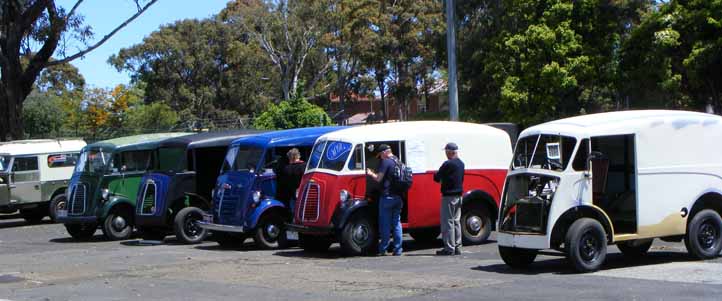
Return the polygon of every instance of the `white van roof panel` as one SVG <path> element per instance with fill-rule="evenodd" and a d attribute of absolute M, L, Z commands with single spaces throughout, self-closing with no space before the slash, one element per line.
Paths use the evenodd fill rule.
<path fill-rule="evenodd" d="M 86 145 L 85 141 L 77 139 L 67 140 L 37 139 L 39 140 L 19 140 L 0 143 L 0 154 L 13 155 L 13 156 L 22 155 L 30 155 L 63 152 L 78 152 Z"/>

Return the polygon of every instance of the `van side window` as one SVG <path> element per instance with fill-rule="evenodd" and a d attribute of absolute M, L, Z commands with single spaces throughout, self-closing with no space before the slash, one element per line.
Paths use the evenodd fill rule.
<path fill-rule="evenodd" d="M 79 153 L 68 153 L 64 154 L 52 154 L 48 155 L 47 162 L 48 167 L 50 168 L 71 167 L 76 165 L 79 157 Z"/>
<path fill-rule="evenodd" d="M 354 149 L 354 150 L 348 164 L 348 169 L 351 170 L 362 170 L 364 169 L 363 154 L 363 146 L 362 144 L 358 144 Z"/>
<path fill-rule="evenodd" d="M 13 172 L 38 171 L 38 161 L 37 157 L 16 157 L 13 164 L 12 169 Z"/>
<path fill-rule="evenodd" d="M 587 168 L 587 163 L 586 161 L 588 157 L 589 153 L 589 139 L 583 139 L 580 143 L 579 147 L 573 162 L 573 169 L 577 171 L 585 171 Z"/>
<path fill-rule="evenodd" d="M 140 171 L 144 171 L 149 168 L 153 168 L 155 164 L 154 163 L 154 152 L 150 151 L 129 151 L 123 153 L 120 155 L 121 161 L 121 165 L 126 167 L 125 171 L 128 172 Z"/>

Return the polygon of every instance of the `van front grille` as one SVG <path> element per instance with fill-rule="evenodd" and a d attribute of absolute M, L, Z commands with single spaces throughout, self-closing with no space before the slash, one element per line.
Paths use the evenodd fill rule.
<path fill-rule="evenodd" d="M 305 190 L 301 213 L 302 214 L 301 219 L 304 222 L 314 222 L 318 221 L 320 209 L 319 205 L 320 201 L 320 186 L 314 183 L 310 183 L 306 186 L 306 190 Z"/>
<path fill-rule="evenodd" d="M 80 215 L 84 213 L 86 205 L 87 193 L 87 186 L 84 184 L 76 184 L 73 188 L 71 198 L 70 197 L 71 203 L 69 207 L 68 205 L 69 210 L 69 214 Z"/>

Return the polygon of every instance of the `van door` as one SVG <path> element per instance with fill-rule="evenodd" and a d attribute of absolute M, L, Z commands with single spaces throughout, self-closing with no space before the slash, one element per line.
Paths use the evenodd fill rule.
<path fill-rule="evenodd" d="M 41 198 L 40 175 L 38 160 L 38 156 L 31 156 L 29 157 L 15 157 L 12 165 L 10 181 L 10 189 L 11 199 L 17 204 L 38 202 L 43 201 Z"/>
<path fill-rule="evenodd" d="M 364 159 L 366 168 L 376 171 L 381 160 L 377 156 L 377 150 L 380 145 L 385 144 L 389 145 L 393 154 L 402 162 L 406 165 L 406 152 L 405 141 L 375 141 L 371 142 L 367 142 L 365 150 L 365 159 Z M 380 184 L 368 177 L 367 176 L 366 187 L 367 189 L 366 196 L 377 200 L 380 195 L 382 189 Z M 409 219 L 409 204 L 407 196 L 403 196 L 403 206 L 401 214 L 401 219 L 402 223 L 407 223 Z M 412 185 L 412 190 L 415 188 Z M 436 210 L 438 216 L 438 209 L 437 211 Z"/>
<path fill-rule="evenodd" d="M 8 205 L 10 200 L 9 178 L 9 175 L 4 173 L 0 172 L 0 208 L 1 208 Z"/>

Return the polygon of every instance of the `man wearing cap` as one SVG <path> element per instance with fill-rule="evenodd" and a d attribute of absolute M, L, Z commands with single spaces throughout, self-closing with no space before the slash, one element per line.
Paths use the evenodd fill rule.
<path fill-rule="evenodd" d="M 382 185 L 382 192 L 378 202 L 379 212 L 379 236 L 381 241 L 378 250 L 378 255 L 385 255 L 388 247 L 390 234 L 393 233 L 393 256 L 400 256 L 402 252 L 402 228 L 400 218 L 401 211 L 403 204 L 401 193 L 394 190 L 391 184 L 391 173 L 396 164 L 393 154 L 389 145 L 385 144 L 381 144 L 378 149 L 378 154 L 381 160 L 376 173 L 367 168 L 366 174 Z"/>
<path fill-rule="evenodd" d="M 446 145 L 444 149 L 446 154 L 447 159 L 434 175 L 434 181 L 441 183 L 442 204 L 441 205 L 441 230 L 444 248 L 436 252 L 437 255 L 461 255 L 462 234 L 460 222 L 461 210 L 461 197 L 463 190 L 464 164 L 458 157 L 458 146 L 452 142 Z"/>

